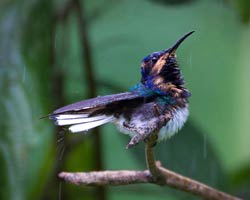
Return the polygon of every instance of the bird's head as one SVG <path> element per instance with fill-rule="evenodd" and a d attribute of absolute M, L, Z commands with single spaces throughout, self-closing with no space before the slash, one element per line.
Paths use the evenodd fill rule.
<path fill-rule="evenodd" d="M 142 60 L 141 72 L 142 76 L 141 82 L 145 87 L 163 94 L 169 94 L 176 97 L 187 97 L 191 95 L 185 87 L 184 89 L 184 80 L 181 74 L 176 58 L 176 51 L 180 44 L 190 35 L 195 31 L 193 31 L 186 34 L 182 37 L 171 47 L 167 49 L 162 51 L 154 52 L 147 56 Z"/>

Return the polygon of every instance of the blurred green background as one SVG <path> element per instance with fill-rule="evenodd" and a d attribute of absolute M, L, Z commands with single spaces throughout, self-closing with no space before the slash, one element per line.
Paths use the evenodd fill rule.
<path fill-rule="evenodd" d="M 124 92 L 140 80 L 140 62 L 143 57 L 152 52 L 170 47 L 179 37 L 191 30 L 197 31 L 182 44 L 177 53 L 179 62 L 188 87 L 192 94 L 190 101 L 190 118 L 183 130 L 171 139 L 156 146 L 157 157 L 167 168 L 205 183 L 229 193 L 246 199 L 250 199 L 250 71 L 250 0 L 139 0 L 135 1 L 117 0 L 66 0 L 62 1 L 58 0 L 0 0 L 0 7 L 0 162 L 0 199 L 20 200 L 25 199 L 82 199 L 86 200 L 159 199 L 198 199 L 194 196 L 170 188 L 151 185 L 136 185 L 101 188 L 79 187 L 61 182 L 57 177 L 58 171 L 85 171 L 107 169 L 145 169 L 143 143 L 127 151 L 125 147 L 130 138 L 119 133 L 113 125 L 106 125 L 99 130 L 91 131 L 87 134 L 68 134 L 66 130 L 56 128 L 49 119 L 39 119 L 61 106 L 93 96 Z"/>

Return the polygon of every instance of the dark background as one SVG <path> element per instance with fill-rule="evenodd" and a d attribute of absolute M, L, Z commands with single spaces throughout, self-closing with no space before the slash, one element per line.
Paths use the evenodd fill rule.
<path fill-rule="evenodd" d="M 143 143 L 127 151 L 125 147 L 130 138 L 119 133 L 113 125 L 106 125 L 99 130 L 95 129 L 87 134 L 70 134 L 65 130 L 56 128 L 49 119 L 39 119 L 61 106 L 94 96 L 122 92 L 126 91 L 140 80 L 140 60 L 151 52 L 168 48 L 181 36 L 192 30 L 197 31 L 185 41 L 177 51 L 178 60 L 188 87 L 192 94 L 190 101 L 190 117 L 184 129 L 170 140 L 156 145 L 157 157 L 167 168 L 243 198 L 250 199 L 250 104 L 250 19 L 250 4 L 248 0 L 139 0 L 135 1 L 117 0 L 82 1 L 74 0 L 35 0 L 29 1 L 13 0 L 0 0 L 0 7 L 0 184 L 0 199 L 85 199 L 115 200 L 130 199 L 196 199 L 192 195 L 169 188 L 152 185 L 136 185 L 101 188 L 79 187 L 61 182 L 56 176 L 59 171 L 86 171 L 106 169 L 145 169 Z"/>

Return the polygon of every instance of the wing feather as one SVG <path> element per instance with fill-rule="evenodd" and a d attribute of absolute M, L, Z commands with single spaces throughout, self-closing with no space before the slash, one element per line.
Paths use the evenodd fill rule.
<path fill-rule="evenodd" d="M 132 100 L 133 99 L 142 98 L 139 94 L 132 92 L 126 92 L 124 93 L 115 94 L 111 95 L 101 96 L 94 98 L 89 99 L 74 103 L 60 108 L 54 111 L 52 115 L 50 116 L 52 116 L 56 114 L 71 112 L 75 112 L 83 110 L 83 111 L 86 110 L 86 113 L 90 108 L 90 110 L 94 108 L 106 106 L 106 105 L 111 104 L 116 102 Z"/>
<path fill-rule="evenodd" d="M 128 105 L 132 106 L 136 102 L 141 101 L 142 97 L 138 94 L 133 92 L 127 92 L 123 93 L 117 94 L 112 95 L 102 96 L 78 102 L 65 106 L 54 111 L 49 117 L 50 119 L 54 120 L 57 126 L 65 126 L 69 125 L 69 130 L 74 133 L 79 132 L 86 131 L 95 127 L 102 125 L 106 123 L 111 122 L 115 119 L 115 115 L 122 111 L 123 107 Z"/>

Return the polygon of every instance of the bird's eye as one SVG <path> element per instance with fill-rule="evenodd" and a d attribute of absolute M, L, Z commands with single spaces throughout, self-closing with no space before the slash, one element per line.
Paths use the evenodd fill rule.
<path fill-rule="evenodd" d="M 151 57 L 153 58 L 151 59 L 153 63 L 156 63 L 158 59 L 158 57 L 154 56 L 155 57 Z"/>

